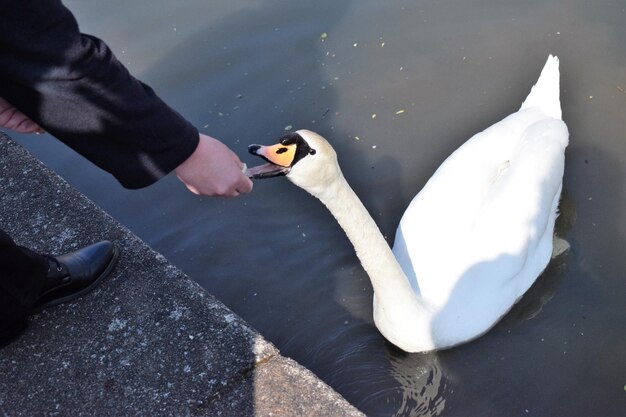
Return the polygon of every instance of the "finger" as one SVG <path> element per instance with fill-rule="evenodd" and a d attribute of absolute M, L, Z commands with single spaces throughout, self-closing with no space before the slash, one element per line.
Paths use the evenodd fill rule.
<path fill-rule="evenodd" d="M 242 174 L 238 183 L 237 182 L 236 188 L 240 193 L 245 194 L 251 192 L 253 188 L 253 184 L 251 180 L 246 176 Z"/>
<path fill-rule="evenodd" d="M 5 108 L 0 113 L 0 126 L 11 129 L 15 126 L 18 119 L 16 117 L 17 110 L 14 108 Z"/>
<path fill-rule="evenodd" d="M 17 131 L 24 133 L 32 133 L 36 132 L 41 129 L 40 128 L 37 124 L 28 119 L 24 119 L 13 129 Z"/>
<path fill-rule="evenodd" d="M 233 189 L 227 193 L 222 195 L 223 197 L 232 198 L 238 197 L 241 193 L 236 189 Z"/>
<path fill-rule="evenodd" d="M 21 123 L 23 120 L 18 112 L 14 112 L 11 116 L 7 122 L 5 123 L 5 127 L 6 127 L 13 130 L 17 130 L 17 128 Z"/>
<path fill-rule="evenodd" d="M 246 164 L 242 162 L 238 155 L 231 150 L 231 156 L 233 160 L 242 171 L 243 171 L 246 166 Z"/>
<path fill-rule="evenodd" d="M 7 110 L 1 115 L 5 117 L 0 117 L 0 126 L 22 133 L 33 133 L 42 128 L 32 121 L 25 115 L 14 108 L 11 109 Z"/>
<path fill-rule="evenodd" d="M 237 182 L 234 187 L 238 190 L 239 194 L 243 194 L 248 193 L 252 190 L 253 186 L 252 182 L 245 174 L 246 164 L 242 162 L 238 156 L 233 152 L 231 152 L 234 161 L 237 165 L 241 171 Z"/>

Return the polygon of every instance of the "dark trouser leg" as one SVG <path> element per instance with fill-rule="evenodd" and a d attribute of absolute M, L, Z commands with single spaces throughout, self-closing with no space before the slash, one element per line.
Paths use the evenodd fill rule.
<path fill-rule="evenodd" d="M 10 340 L 24 328 L 29 311 L 34 304 L 43 287 L 44 280 L 48 267 L 46 258 L 26 248 L 18 246 L 4 231 L 0 230 L 0 345 Z"/>

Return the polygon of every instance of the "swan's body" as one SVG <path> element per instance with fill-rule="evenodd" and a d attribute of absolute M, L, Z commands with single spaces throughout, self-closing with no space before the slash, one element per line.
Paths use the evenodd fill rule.
<path fill-rule="evenodd" d="M 387 339 L 405 351 L 416 352 L 450 347 L 478 337 L 492 327 L 529 288 L 548 263 L 552 250 L 552 240 L 564 168 L 564 151 L 568 141 L 567 128 L 560 118 L 558 58 L 550 56 L 539 80 L 520 110 L 473 137 L 448 157 L 406 209 L 397 231 L 392 252 L 369 214 L 345 180 L 337 163 L 335 153 L 326 140 L 311 131 L 296 132 L 305 145 L 292 138 L 283 142 L 282 149 L 295 145 L 296 159 L 282 170 L 290 180 L 321 200 L 330 210 L 346 233 L 371 280 L 374 290 L 374 322 Z M 254 152 L 272 161 L 271 151 L 255 148 Z"/>

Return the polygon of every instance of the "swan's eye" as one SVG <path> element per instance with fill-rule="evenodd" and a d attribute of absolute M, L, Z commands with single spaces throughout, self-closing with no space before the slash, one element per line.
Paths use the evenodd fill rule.
<path fill-rule="evenodd" d="M 281 145 L 286 146 L 299 143 L 303 140 L 302 139 L 297 133 L 291 132 L 284 136 L 280 139 L 280 143 Z"/>
<path fill-rule="evenodd" d="M 290 156 L 289 164 L 283 165 L 283 161 L 279 164 L 286 167 L 292 166 L 302 159 L 304 157 L 308 155 L 316 155 L 316 150 L 312 149 L 306 141 L 297 133 L 292 133 L 287 134 L 281 138 L 278 145 L 276 145 L 275 157 L 278 157 L 279 154 L 281 159 L 286 155 Z M 287 148 L 289 150 L 283 150 L 283 148 Z M 277 163 L 275 160 L 271 162 Z"/>

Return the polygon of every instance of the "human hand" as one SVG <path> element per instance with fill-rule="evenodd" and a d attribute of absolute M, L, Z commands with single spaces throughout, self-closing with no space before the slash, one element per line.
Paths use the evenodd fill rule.
<path fill-rule="evenodd" d="M 0 96 L 0 127 L 2 127 L 10 129 L 20 133 L 43 133 L 44 130 Z"/>
<path fill-rule="evenodd" d="M 200 195 L 234 197 L 251 191 L 253 187 L 251 180 L 243 173 L 244 164 L 240 160 L 228 147 L 221 142 L 207 135 L 200 134 L 200 141 L 194 153 L 184 162 L 175 169 L 176 175 L 192 193 Z"/>

